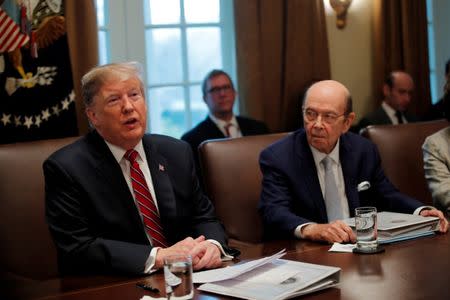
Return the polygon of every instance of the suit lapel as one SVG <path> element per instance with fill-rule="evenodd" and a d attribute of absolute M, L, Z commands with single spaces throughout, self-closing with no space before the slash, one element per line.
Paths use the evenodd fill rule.
<path fill-rule="evenodd" d="M 322 222 L 326 222 L 328 219 L 324 200 L 318 177 L 316 168 L 311 150 L 308 143 L 306 139 L 306 134 L 303 130 L 303 133 L 297 136 L 294 146 L 295 150 L 300 162 L 299 173 L 305 175 L 298 177 L 300 178 L 304 177 L 309 195 L 308 199 L 311 199 L 319 215 Z"/>
<path fill-rule="evenodd" d="M 210 132 L 211 137 L 208 137 L 208 139 L 225 138 L 225 136 L 221 130 L 218 127 L 211 119 L 209 116 L 208 116 L 205 121 L 205 126 L 207 130 L 207 132 Z"/>
<path fill-rule="evenodd" d="M 126 218 L 132 223 L 133 228 L 138 228 L 145 237 L 146 235 L 143 228 L 139 212 L 135 206 L 134 199 L 126 182 L 121 169 L 119 165 L 106 144 L 100 136 L 96 132 L 92 132 L 92 141 L 94 145 L 92 153 L 95 153 L 95 159 L 98 163 L 95 170 L 97 171 L 99 180 L 103 181 L 103 184 L 99 183 L 98 187 L 108 189 L 109 193 L 112 196 L 107 201 L 118 201 L 122 202 L 122 206 L 125 207 Z"/>
<path fill-rule="evenodd" d="M 354 170 L 355 166 L 354 160 L 354 156 L 352 153 L 352 148 L 348 140 L 348 138 L 345 134 L 341 136 L 340 143 L 340 158 L 343 175 L 344 178 L 345 190 L 349 207 L 350 216 L 354 216 L 354 209 L 359 206 L 359 198 L 357 188 L 357 180 L 355 177 L 356 171 Z"/>

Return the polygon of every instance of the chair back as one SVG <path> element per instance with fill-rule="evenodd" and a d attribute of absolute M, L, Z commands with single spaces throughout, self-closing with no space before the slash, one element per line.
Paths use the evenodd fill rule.
<path fill-rule="evenodd" d="M 259 166 L 259 153 L 270 144 L 284 137 L 287 133 L 272 134 L 241 137 L 243 138 L 212 140 L 203 142 L 199 147 L 200 161 L 206 192 L 215 206 L 217 216 L 223 223 L 229 238 L 247 242 L 261 242 L 263 232 L 262 223 L 257 208 L 260 196 L 262 175 Z"/>
<path fill-rule="evenodd" d="M 18 279 L 42 280 L 58 276 L 56 250 L 50 235 L 45 219 L 45 197 L 44 178 L 42 166 L 44 161 L 51 153 L 75 140 L 75 137 L 0 145 L 0 193 L 1 197 L 0 206 L 0 219 L 2 223 L 0 227 L 0 268 L 5 276 Z"/>
<path fill-rule="evenodd" d="M 377 145 L 385 173 L 392 183 L 402 192 L 423 202 L 428 205 L 432 205 L 432 201 L 431 194 L 428 188 L 424 173 L 423 162 L 422 145 L 426 137 L 449 125 L 449 123 L 444 119 L 434 121 L 410 123 L 399 125 L 372 125 L 362 130 L 362 135 L 368 138 Z"/>

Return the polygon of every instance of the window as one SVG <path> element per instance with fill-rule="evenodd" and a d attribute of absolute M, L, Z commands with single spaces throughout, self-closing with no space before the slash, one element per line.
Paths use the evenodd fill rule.
<path fill-rule="evenodd" d="M 444 91 L 443 87 L 444 87 L 446 81 L 445 74 L 445 64 L 450 58 L 449 56 L 450 52 L 450 40 L 448 37 L 448 28 L 450 28 L 450 20 L 447 13 L 450 11 L 450 1 L 427 0 L 428 39 L 428 43 L 430 71 L 430 85 L 433 104 L 443 97 Z"/>
<path fill-rule="evenodd" d="M 228 0 L 97 0 L 97 13 L 99 28 L 99 54 L 101 63 L 131 60 L 142 62 L 146 75 L 146 80 L 149 118 L 148 131 L 179 137 L 207 116 L 207 108 L 202 99 L 201 82 L 206 73 L 214 68 L 224 69 L 235 81 L 235 62 L 234 25 L 232 9 L 233 2 Z"/>
<path fill-rule="evenodd" d="M 105 64 L 110 61 L 107 49 L 109 33 L 106 21 L 110 19 L 105 15 L 108 11 L 107 7 L 105 7 L 105 0 L 96 0 L 97 14 L 98 31 L 99 55 L 99 64 Z"/>
<path fill-rule="evenodd" d="M 428 36 L 429 62 L 430 82 L 431 98 L 433 104 L 438 101 L 438 91 L 436 73 L 435 45 L 434 41 L 433 12 L 433 6 L 430 0 L 427 0 L 427 26 Z"/>

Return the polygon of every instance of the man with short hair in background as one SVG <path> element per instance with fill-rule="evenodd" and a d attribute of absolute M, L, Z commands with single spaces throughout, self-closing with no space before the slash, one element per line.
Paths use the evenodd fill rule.
<path fill-rule="evenodd" d="M 403 71 L 392 71 L 387 77 L 383 85 L 383 91 L 384 97 L 383 101 L 378 109 L 368 114 L 360 120 L 357 126 L 358 130 L 362 129 L 370 125 L 385 124 L 394 124 L 394 125 L 417 121 L 417 118 L 413 115 L 407 112 L 409 106 L 411 102 L 414 89 L 414 82 L 411 76 L 407 73 Z"/>
<path fill-rule="evenodd" d="M 224 138 L 234 138 L 251 135 L 267 134 L 269 131 L 267 127 L 263 122 L 240 116 L 235 116 L 233 112 L 233 107 L 237 93 L 230 77 L 227 73 L 221 70 L 211 70 L 205 77 L 202 83 L 202 87 L 203 99 L 208 107 L 209 113 L 205 120 L 201 122 L 192 129 L 184 134 L 181 139 L 187 142 L 191 145 L 195 157 L 198 161 L 197 151 L 199 146 L 204 140 Z"/>

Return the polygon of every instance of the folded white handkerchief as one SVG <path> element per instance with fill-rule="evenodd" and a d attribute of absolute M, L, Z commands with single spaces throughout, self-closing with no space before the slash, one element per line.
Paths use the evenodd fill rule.
<path fill-rule="evenodd" d="M 370 182 L 366 181 L 364 181 L 360 183 L 357 186 L 357 191 L 359 192 L 367 190 L 371 187 Z"/>

